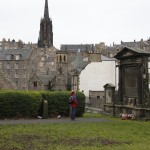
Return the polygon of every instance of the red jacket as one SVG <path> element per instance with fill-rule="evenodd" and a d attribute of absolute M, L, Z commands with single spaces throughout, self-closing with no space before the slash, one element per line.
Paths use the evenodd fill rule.
<path fill-rule="evenodd" d="M 78 106 L 78 102 L 75 95 L 70 96 L 72 97 L 72 100 L 71 107 L 76 108 Z"/>

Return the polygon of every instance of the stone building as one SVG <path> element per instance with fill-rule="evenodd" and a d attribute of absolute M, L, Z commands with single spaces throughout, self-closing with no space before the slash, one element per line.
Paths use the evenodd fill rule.
<path fill-rule="evenodd" d="M 27 90 L 28 88 L 28 81 L 33 74 L 37 72 L 36 68 L 37 64 L 36 62 L 37 56 L 36 58 L 37 49 L 35 48 L 31 49 L 20 49 L 0 50 L 0 66 L 2 74 L 1 73 L 1 78 L 5 78 L 5 81 L 7 78 L 10 82 L 11 80 L 12 86 L 13 86 L 17 89 Z M 7 81 L 6 84 L 5 82 L 6 86 L 7 86 Z"/>
<path fill-rule="evenodd" d="M 100 54 L 93 55 L 95 54 L 93 44 L 85 45 L 61 45 L 60 51 L 53 46 L 53 37 L 52 20 L 49 16 L 48 8 L 48 4 L 47 0 L 45 0 L 44 18 L 41 20 L 40 27 L 39 37 L 38 41 L 37 60 L 37 71 L 29 80 L 29 85 L 28 89 L 31 90 L 35 89 L 39 90 L 43 89 L 56 90 L 77 90 L 79 89 L 78 84 L 79 79 L 79 75 L 82 69 L 86 68 L 85 67 L 88 63 L 89 62 L 94 60 L 94 58 L 97 59 Z"/>
<path fill-rule="evenodd" d="M 12 40 L 8 39 L 8 42 L 4 37 L 1 42 L 0 40 L 0 50 L 9 49 L 20 49 L 24 47 L 24 43 L 20 40 L 19 39 L 17 43 L 14 39 Z"/>

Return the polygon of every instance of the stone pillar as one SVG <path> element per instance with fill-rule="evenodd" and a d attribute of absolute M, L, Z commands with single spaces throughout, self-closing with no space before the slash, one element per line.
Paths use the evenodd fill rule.
<path fill-rule="evenodd" d="M 43 102 L 43 110 L 42 115 L 43 119 L 47 119 L 48 117 L 48 102 L 49 101 L 45 100 Z"/>

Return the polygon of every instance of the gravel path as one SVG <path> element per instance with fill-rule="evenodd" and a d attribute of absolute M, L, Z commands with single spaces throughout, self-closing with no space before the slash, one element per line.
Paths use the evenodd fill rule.
<path fill-rule="evenodd" d="M 70 120 L 70 118 L 62 118 L 60 119 L 28 119 L 12 120 L 7 119 L 3 120 L 0 120 L 0 123 L 1 125 L 4 124 L 2 125 L 7 124 L 42 124 L 57 123 L 78 123 L 82 122 L 85 123 L 100 122 L 107 122 L 111 121 L 106 119 L 100 118 L 78 118 L 74 121 Z"/>

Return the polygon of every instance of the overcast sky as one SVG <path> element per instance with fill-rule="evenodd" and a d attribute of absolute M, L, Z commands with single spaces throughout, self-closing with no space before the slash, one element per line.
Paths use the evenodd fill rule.
<path fill-rule="evenodd" d="M 146 41 L 150 36 L 150 0 L 48 0 L 49 4 L 49 14 L 52 19 L 53 23 L 54 45 L 55 47 L 59 48 L 61 44 L 93 44 L 97 43 L 104 42 L 108 45 L 115 43 L 120 45 L 120 41 L 131 41 L 135 40 L 139 41 L 142 37 Z M 40 26 L 40 20 L 44 14 L 44 10 L 45 0 L 0 0 L 0 41 L 4 38 L 9 39 L 7 38 L 18 40 L 20 39 L 26 43 L 29 42 L 36 43 L 38 39 L 39 32 Z"/>

